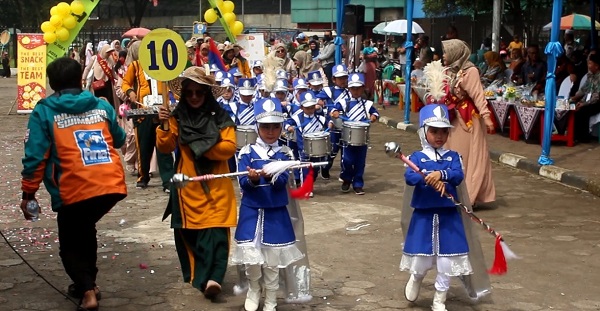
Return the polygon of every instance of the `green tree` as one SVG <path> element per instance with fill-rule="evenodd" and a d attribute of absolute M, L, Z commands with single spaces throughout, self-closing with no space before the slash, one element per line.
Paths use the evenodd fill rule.
<path fill-rule="evenodd" d="M 44 0 L 40 1 L 34 0 L 0 0 L 0 25 L 11 27 L 15 25 L 19 28 L 26 26 L 40 25 L 44 21 L 48 20 L 50 16 L 49 12 L 50 8 L 58 2 L 54 3 L 51 1 Z"/>
<path fill-rule="evenodd" d="M 551 15 L 553 0 L 504 0 L 504 11 L 502 15 L 502 20 L 503 24 L 513 26 L 513 34 L 521 34 L 525 33 L 530 43 L 538 43 L 543 26 L 551 21 Z M 449 16 L 456 15 L 456 12 L 460 12 L 466 15 L 471 15 L 476 19 L 477 14 L 492 12 L 493 1 L 489 0 L 423 0 L 423 10 L 429 16 Z M 563 13 L 570 13 L 575 9 L 582 7 L 589 7 L 589 0 L 563 0 Z"/>

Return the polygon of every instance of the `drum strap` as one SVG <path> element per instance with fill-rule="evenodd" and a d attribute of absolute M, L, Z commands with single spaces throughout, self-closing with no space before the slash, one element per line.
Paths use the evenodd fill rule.
<path fill-rule="evenodd" d="M 254 116 L 253 107 L 250 105 L 240 112 L 241 107 L 238 104 L 238 108 L 236 116 L 237 122 L 235 122 L 240 124 L 238 125 L 250 125 L 251 121 Z"/>
<path fill-rule="evenodd" d="M 361 101 L 352 100 L 354 101 L 350 101 L 350 102 L 346 108 L 348 117 L 350 120 L 357 121 L 361 121 L 368 118 L 368 113 L 366 109 L 365 100 L 359 100 Z M 348 107 L 352 106 L 352 108 Z"/>
<path fill-rule="evenodd" d="M 315 116 L 307 121 L 303 113 L 298 117 L 301 117 L 301 123 L 302 133 L 305 134 L 311 133 L 315 132 L 319 130 L 318 125 L 320 124 L 323 129 L 324 125 L 321 121 L 318 116 Z"/>

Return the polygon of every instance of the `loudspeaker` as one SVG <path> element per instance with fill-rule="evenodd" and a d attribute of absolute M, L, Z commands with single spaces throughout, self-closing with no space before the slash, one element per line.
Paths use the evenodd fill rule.
<path fill-rule="evenodd" d="M 352 35 L 360 35 L 364 33 L 364 26 L 365 6 L 361 5 L 347 4 L 344 8 L 344 13 L 343 34 Z"/>

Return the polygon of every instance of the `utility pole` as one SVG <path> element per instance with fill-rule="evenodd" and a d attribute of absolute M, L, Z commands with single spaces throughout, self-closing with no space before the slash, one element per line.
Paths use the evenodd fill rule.
<path fill-rule="evenodd" d="M 499 52 L 500 33 L 502 8 L 502 0 L 494 0 L 493 5 L 493 14 L 492 37 L 492 51 Z"/>

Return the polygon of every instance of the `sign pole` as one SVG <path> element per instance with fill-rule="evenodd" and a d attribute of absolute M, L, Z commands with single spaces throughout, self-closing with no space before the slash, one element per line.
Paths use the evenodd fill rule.
<path fill-rule="evenodd" d="M 167 109 L 170 109 L 170 101 L 168 92 L 169 92 L 168 86 L 166 81 L 161 81 L 162 87 L 162 99 L 163 107 Z M 162 124 L 162 128 L 166 131 L 169 131 L 169 120 L 163 120 Z"/>

